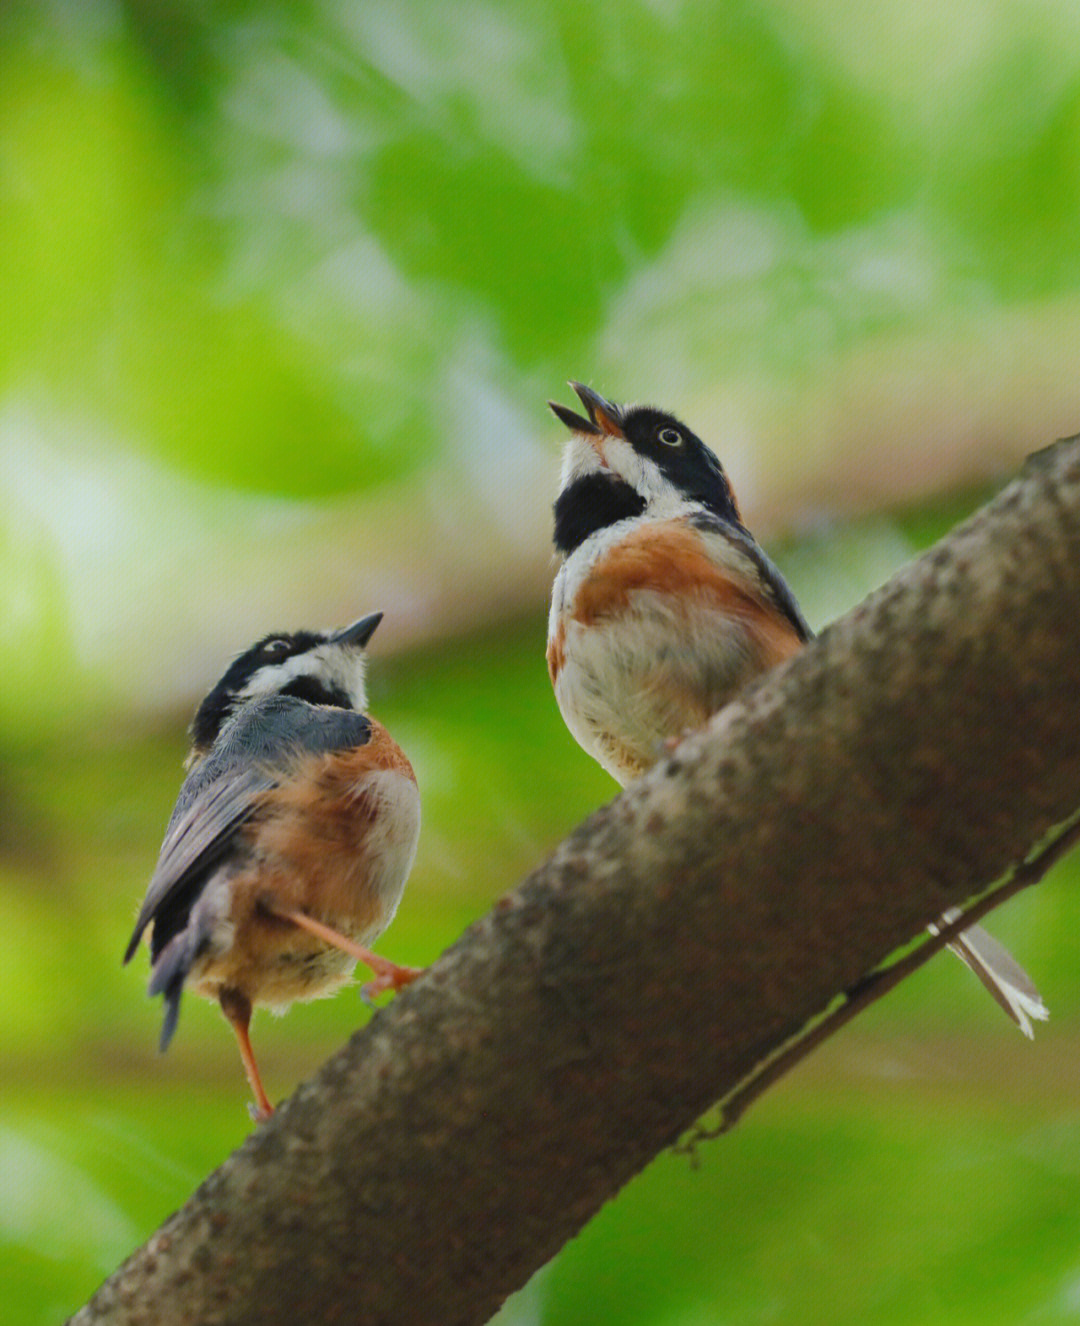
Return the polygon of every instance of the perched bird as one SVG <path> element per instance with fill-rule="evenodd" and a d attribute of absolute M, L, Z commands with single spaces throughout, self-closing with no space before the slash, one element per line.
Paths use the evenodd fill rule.
<path fill-rule="evenodd" d="M 585 417 L 553 401 L 549 407 L 570 431 L 554 513 L 554 544 L 562 562 L 553 586 L 546 659 L 558 704 L 571 735 L 622 785 L 634 779 L 657 760 L 666 745 L 703 724 L 753 678 L 797 653 L 813 636 L 791 590 L 744 524 L 727 476 L 713 452 L 681 421 L 655 408 L 617 406 L 581 384 L 570 383 L 586 410 Z M 1026 973 L 990 935 L 974 925 L 949 946 L 968 964 L 1023 1032 L 1031 1037 L 1031 1019 L 1045 1019 L 1048 1012 Z"/>
<path fill-rule="evenodd" d="M 151 995 L 164 995 L 165 1015 L 160 1044 L 164 1051 L 175 1032 L 183 987 L 217 1001 L 234 1030 L 260 1119 L 272 1113 L 250 1044 L 249 1024 L 253 1006 L 282 1010 L 294 1001 L 326 996 L 347 981 L 358 959 L 376 974 L 365 993 L 399 989 L 421 973 L 371 953 L 368 947 L 392 921 L 415 857 L 420 825 L 419 795 L 411 764 L 383 726 L 365 714 L 365 649 L 383 614 L 377 612 L 336 633 L 269 634 L 236 659 L 200 705 L 193 721 L 186 776 L 124 958 L 129 962 L 150 922 Z"/>

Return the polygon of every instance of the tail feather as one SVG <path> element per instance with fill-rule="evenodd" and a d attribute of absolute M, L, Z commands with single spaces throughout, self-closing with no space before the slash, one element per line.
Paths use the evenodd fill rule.
<path fill-rule="evenodd" d="M 194 965 L 210 946 L 214 924 L 214 917 L 211 908 L 197 906 L 190 915 L 187 926 L 172 937 L 154 958 L 148 992 L 149 996 L 164 995 L 165 1015 L 159 1043 L 160 1052 L 166 1051 L 176 1029 L 182 992 L 186 981 Z"/>
<path fill-rule="evenodd" d="M 170 1043 L 178 1022 L 181 994 L 194 957 L 190 932 L 184 930 L 173 936 L 155 959 L 148 988 L 149 996 L 164 995 L 165 1015 L 159 1043 L 160 1052 L 164 1052 Z"/>
<path fill-rule="evenodd" d="M 221 922 L 220 910 L 229 898 L 223 890 L 204 890 L 185 918 L 176 920 L 179 926 L 158 950 L 152 945 L 152 968 L 148 991 L 149 996 L 163 995 L 165 1012 L 159 1044 L 162 1053 L 166 1050 L 176 1030 L 183 988 L 195 964 L 213 944 L 216 929 Z M 154 940 L 158 939 L 160 928 L 155 920 Z"/>
<path fill-rule="evenodd" d="M 178 1022 L 183 982 L 167 989 L 164 993 L 164 1000 L 165 1014 L 159 1041 L 159 1052 L 164 1053 L 167 1049 L 175 1032 Z"/>
<path fill-rule="evenodd" d="M 1028 1039 L 1033 1038 L 1032 1019 L 1043 1022 L 1050 1014 L 1032 980 L 1004 947 L 982 927 L 975 925 L 963 931 L 948 946 L 977 976 L 995 1000 Z M 956 909 L 951 909 L 943 915 L 938 924 L 928 927 L 932 933 L 938 933 L 940 927 L 951 923 L 962 914 Z"/>

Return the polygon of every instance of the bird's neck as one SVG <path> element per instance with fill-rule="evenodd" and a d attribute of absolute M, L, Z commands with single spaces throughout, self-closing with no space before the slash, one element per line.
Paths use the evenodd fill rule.
<path fill-rule="evenodd" d="M 346 709 L 354 709 L 353 699 L 345 688 L 329 679 L 300 673 L 276 693 L 283 696 L 299 699 L 311 704 Z"/>
<path fill-rule="evenodd" d="M 612 475 L 604 473 L 593 473 L 572 480 L 559 495 L 554 506 L 554 544 L 558 553 L 566 558 L 591 535 L 622 520 L 643 514 L 647 505 L 645 499 L 628 484 Z"/>

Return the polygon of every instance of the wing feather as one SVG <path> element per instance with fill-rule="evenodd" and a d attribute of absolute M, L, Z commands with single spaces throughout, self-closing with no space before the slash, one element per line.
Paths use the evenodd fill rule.
<path fill-rule="evenodd" d="M 169 825 L 158 860 L 124 957 L 125 964 L 134 955 L 144 930 L 166 902 L 198 877 L 206 875 L 231 847 L 237 831 L 256 809 L 259 793 L 275 786 L 275 778 L 260 768 L 234 767 L 198 787 L 188 798 L 181 794 L 181 801 Z"/>
<path fill-rule="evenodd" d="M 185 780 L 166 832 L 159 857 L 123 960 L 130 961 L 148 924 L 185 891 L 194 888 L 230 850 L 240 829 L 258 809 L 262 793 L 278 785 L 303 755 L 356 748 L 371 739 L 370 719 L 357 712 L 310 704 L 294 697 L 271 696 L 247 705 L 222 733 L 212 752 Z M 162 936 L 163 945 L 171 936 Z"/>
<path fill-rule="evenodd" d="M 813 639 L 814 634 L 802 613 L 795 596 L 777 567 L 744 527 L 722 520 L 710 514 L 695 514 L 689 522 L 704 534 L 723 541 L 728 550 L 752 565 L 759 572 L 759 576 L 744 576 L 744 582 L 749 590 L 760 586 L 764 598 L 781 611 L 796 633 L 800 641 L 807 642 Z M 731 559 L 725 555 L 722 560 L 727 564 Z"/>

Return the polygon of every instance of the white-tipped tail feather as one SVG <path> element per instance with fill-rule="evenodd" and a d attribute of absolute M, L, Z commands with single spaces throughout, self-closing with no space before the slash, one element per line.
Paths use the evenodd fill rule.
<path fill-rule="evenodd" d="M 1043 1022 L 1050 1014 L 1032 981 L 1007 950 L 982 927 L 975 925 L 961 932 L 948 947 L 970 967 L 996 1001 L 1029 1039 L 1033 1037 L 1032 1019 Z M 944 912 L 939 922 L 928 927 L 931 933 L 938 934 L 940 928 L 958 919 L 961 914 L 956 908 Z"/>

